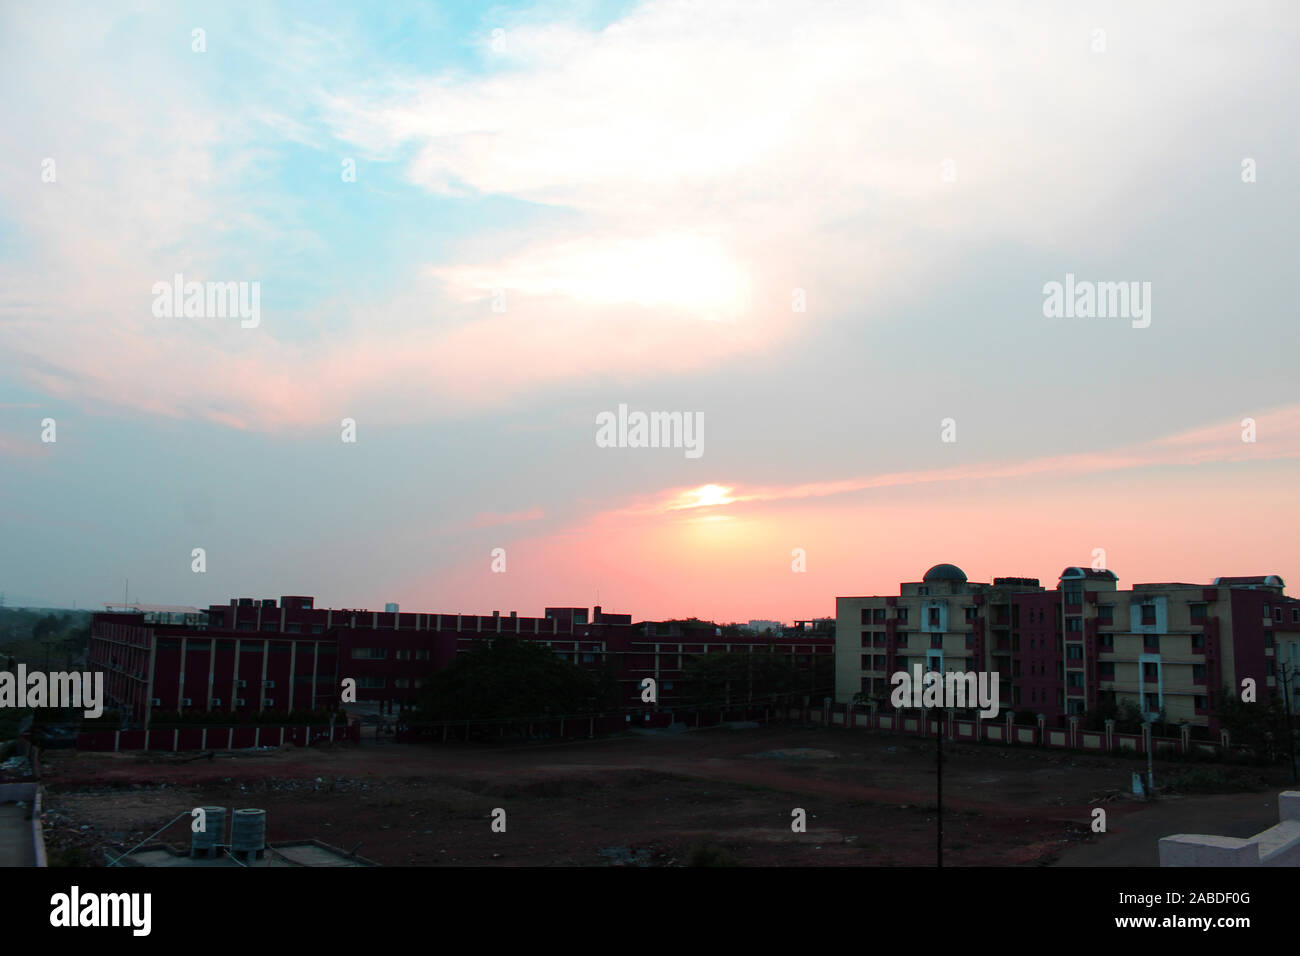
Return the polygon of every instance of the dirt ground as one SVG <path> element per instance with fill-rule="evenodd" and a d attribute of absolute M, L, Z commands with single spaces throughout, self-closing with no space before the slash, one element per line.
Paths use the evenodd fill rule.
<path fill-rule="evenodd" d="M 692 848 L 708 841 L 743 866 L 933 865 L 936 857 L 935 743 L 850 730 L 775 726 L 533 744 L 374 744 L 242 752 L 183 762 L 174 756 L 50 751 L 45 761 L 47 843 L 54 861 L 102 865 L 104 849 L 124 850 L 195 805 L 265 808 L 269 843 L 315 838 L 389 866 L 572 866 L 685 864 Z M 1147 805 L 1122 796 L 1137 762 L 1068 752 L 947 744 L 944 771 L 944 865 L 1156 865 L 1155 838 L 1174 832 L 1218 832 L 1223 813 L 1252 833 L 1276 822 L 1276 790 L 1227 796 L 1174 798 Z M 159 839 L 183 848 L 189 836 L 185 821 L 172 824 Z M 1109 832 L 1094 835 L 1089 828 L 1094 804 L 1106 808 Z M 792 810 L 806 810 L 806 833 L 791 832 Z M 491 831 L 495 808 L 506 810 L 506 833 Z M 1160 833 L 1164 814 L 1180 825 Z"/>

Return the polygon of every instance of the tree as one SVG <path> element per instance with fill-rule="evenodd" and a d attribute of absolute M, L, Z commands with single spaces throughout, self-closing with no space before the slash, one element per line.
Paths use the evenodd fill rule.
<path fill-rule="evenodd" d="M 1088 710 L 1083 721 L 1084 729 L 1091 731 L 1104 731 L 1106 719 L 1114 720 L 1118 718 L 1119 708 L 1113 691 L 1106 691 L 1100 694 L 1095 706 Z"/>
<path fill-rule="evenodd" d="M 40 641 L 52 638 L 58 634 L 60 626 L 58 618 L 54 614 L 49 613 L 37 621 L 33 627 L 32 635 L 35 640 Z"/>
<path fill-rule="evenodd" d="M 1228 730 L 1232 744 L 1247 748 L 1261 759 L 1271 763 L 1283 752 L 1290 739 L 1290 732 L 1283 702 L 1276 692 L 1250 703 L 1244 702 L 1225 685 L 1217 695 L 1216 714 L 1222 726 Z"/>
<path fill-rule="evenodd" d="M 601 712 L 602 692 L 608 692 L 599 676 L 561 659 L 544 644 L 500 636 L 492 639 L 476 641 L 467 653 L 456 658 L 450 666 L 432 676 L 416 708 L 415 721 L 517 719 L 535 718 L 545 715 L 581 715 Z"/>
<path fill-rule="evenodd" d="M 813 686 L 822 675 L 815 669 L 811 675 L 802 674 L 786 652 L 778 652 L 769 646 L 755 645 L 751 652 L 721 652 L 699 655 L 688 660 L 683 670 L 684 697 L 689 706 L 704 707 L 745 704 L 749 702 L 771 701 L 780 696 L 812 691 Z"/>

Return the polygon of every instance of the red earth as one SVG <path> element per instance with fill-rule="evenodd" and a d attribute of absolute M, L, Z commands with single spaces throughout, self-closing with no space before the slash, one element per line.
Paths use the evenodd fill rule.
<path fill-rule="evenodd" d="M 934 742 L 852 730 L 771 726 L 765 728 L 653 734 L 538 744 L 365 744 L 226 753 L 184 762 L 179 756 L 48 751 L 44 759 L 48 842 L 53 862 L 102 864 L 104 850 L 122 851 L 197 805 L 265 808 L 269 843 L 316 838 L 384 865 L 683 865 L 703 843 L 719 847 L 733 861 L 746 866 L 933 865 L 936 860 L 936 763 Z M 1143 804 L 1123 796 L 1137 761 L 1059 751 L 947 744 L 944 768 L 944 865 L 1028 865 L 1052 863 L 1070 849 L 1069 861 L 1083 865 L 1105 854 L 1111 864 L 1154 865 L 1159 816 L 1172 802 Z M 1276 808 L 1266 820 L 1271 793 L 1183 799 L 1181 818 L 1196 820 L 1195 799 L 1243 807 L 1241 827 L 1276 823 Z M 184 847 L 189 829 L 177 821 L 157 839 Z M 1107 811 L 1108 833 L 1091 833 L 1094 806 Z M 795 809 L 806 811 L 806 833 L 791 830 Z M 493 832 L 492 814 L 505 810 L 506 832 Z"/>

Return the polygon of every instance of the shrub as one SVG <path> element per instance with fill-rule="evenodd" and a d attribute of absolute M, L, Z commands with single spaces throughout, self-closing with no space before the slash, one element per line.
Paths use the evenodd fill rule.
<path fill-rule="evenodd" d="M 685 865 L 691 867 L 734 867 L 739 865 L 734 856 L 725 849 L 705 841 L 697 844 L 690 849 Z"/>

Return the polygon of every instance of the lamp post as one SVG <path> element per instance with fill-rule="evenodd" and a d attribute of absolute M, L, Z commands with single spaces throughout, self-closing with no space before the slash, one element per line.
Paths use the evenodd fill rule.
<path fill-rule="evenodd" d="M 936 726 L 936 765 L 937 787 L 937 867 L 942 869 L 943 865 L 943 750 L 944 715 L 946 711 L 941 708 L 939 721 Z"/>
<path fill-rule="evenodd" d="M 1147 764 L 1147 776 L 1146 797 L 1148 801 L 1154 799 L 1153 753 L 1154 749 L 1154 720 L 1157 715 L 1149 711 L 1145 713 Z"/>

